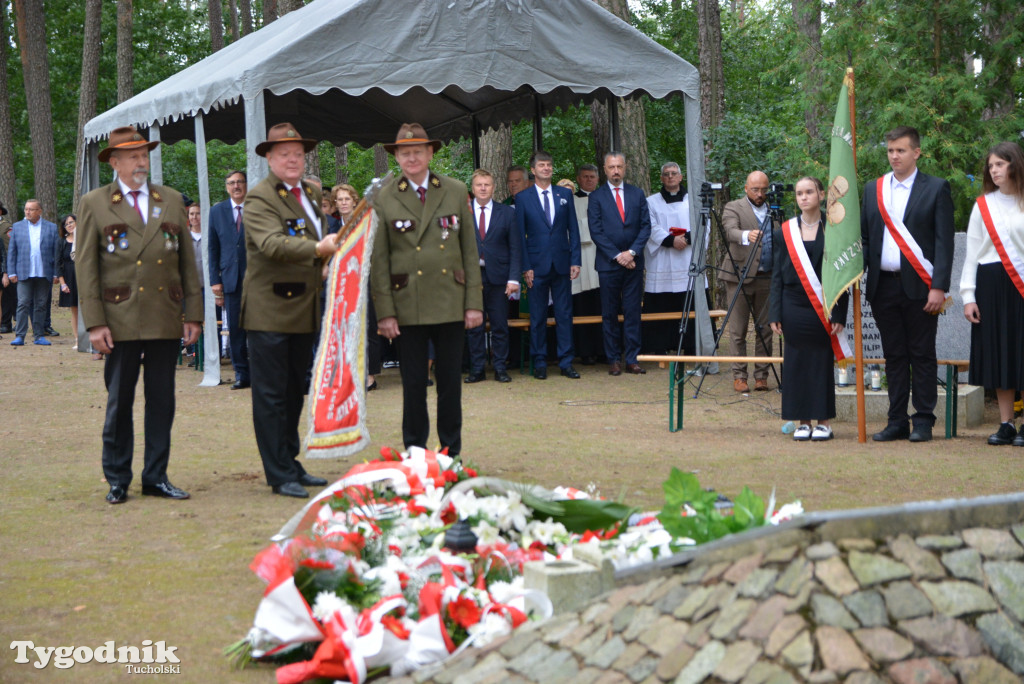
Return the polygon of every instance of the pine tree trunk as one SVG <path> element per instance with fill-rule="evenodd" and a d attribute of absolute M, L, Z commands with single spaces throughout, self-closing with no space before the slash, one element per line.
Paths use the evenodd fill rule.
<path fill-rule="evenodd" d="M 16 190 L 16 174 L 14 162 L 13 130 L 10 113 L 9 85 L 7 75 L 8 47 L 10 40 L 7 29 L 10 25 L 7 15 L 7 3 L 0 3 L 0 200 L 10 213 L 9 218 L 14 217 L 17 199 Z"/>
<path fill-rule="evenodd" d="M 320 178 L 322 183 L 319 155 L 319 148 L 316 147 L 305 155 L 305 175 L 309 176 L 310 175 Z"/>
<path fill-rule="evenodd" d="M 303 0 L 277 0 L 277 11 L 278 17 L 282 17 L 288 13 L 304 6 Z"/>
<path fill-rule="evenodd" d="M 263 24 L 264 26 L 268 25 L 278 17 L 277 10 L 277 0 L 264 0 L 262 7 Z"/>
<path fill-rule="evenodd" d="M 133 69 L 134 55 L 132 42 L 133 24 L 133 0 L 117 0 L 117 31 L 116 35 L 117 49 L 117 94 L 118 104 L 132 97 L 134 93 L 133 78 Z"/>
<path fill-rule="evenodd" d="M 698 18 L 698 39 L 701 109 L 701 126 L 706 131 L 713 131 L 722 123 L 725 115 L 724 96 L 724 78 L 722 62 L 720 8 L 717 0 L 695 0 Z M 712 264 L 718 263 L 718 255 L 723 254 L 724 247 L 719 230 L 712 230 L 710 250 L 706 262 Z M 724 283 L 717 279 L 713 270 L 708 281 L 716 306 L 721 307 L 726 298 Z M 718 193 L 718 205 L 716 209 L 721 212 L 724 193 Z M 706 163 L 712 151 L 710 143 L 704 149 Z M 709 181 L 727 183 L 728 177 L 717 179 L 708 178 Z"/>
<path fill-rule="evenodd" d="M 349 184 L 348 155 L 348 149 L 347 144 L 339 146 L 335 146 L 335 154 L 336 176 L 335 180 L 336 184 Z"/>
<path fill-rule="evenodd" d="M 239 39 L 239 25 L 238 8 L 235 0 L 229 0 L 229 11 L 230 27 L 233 43 Z"/>
<path fill-rule="evenodd" d="M 380 143 L 374 145 L 373 149 L 374 155 L 374 173 L 376 177 L 383 177 L 388 171 L 389 167 L 388 158 L 388 153 Z"/>
<path fill-rule="evenodd" d="M 56 179 L 50 87 L 44 10 L 42 2 L 35 0 L 14 0 L 18 36 L 23 72 L 33 161 L 34 183 L 34 196 L 41 202 L 44 218 L 53 221 L 57 219 Z"/>
<path fill-rule="evenodd" d="M 208 19 L 211 48 L 211 53 L 215 53 L 224 47 L 223 14 L 221 0 L 208 0 Z"/>
<path fill-rule="evenodd" d="M 792 5 L 793 16 L 799 33 L 804 39 L 800 57 L 805 77 L 803 95 L 806 100 L 805 109 L 805 125 L 812 144 L 818 142 L 820 135 L 819 123 L 827 113 L 819 99 L 823 81 L 823 75 L 818 65 L 821 52 L 821 9 L 820 0 L 793 0 Z"/>
<path fill-rule="evenodd" d="M 502 125 L 497 128 L 489 130 L 481 134 L 480 141 L 480 167 L 493 173 L 495 182 L 494 197 L 499 198 L 505 198 L 508 194 L 506 179 L 507 168 L 513 164 L 511 127 L 507 125 Z"/>
<path fill-rule="evenodd" d="M 645 193 L 650 194 L 649 161 L 647 148 L 645 114 L 643 100 L 617 100 L 619 122 L 620 151 L 627 157 L 626 177 L 627 181 L 643 189 Z M 627 0 L 594 0 L 602 7 L 626 23 L 630 23 L 630 13 Z M 595 126 L 595 147 L 599 150 L 606 149 L 607 141 L 603 147 L 597 138 L 598 132 Z M 599 153 L 600 158 L 599 167 L 603 167 L 603 153 Z M 593 108 L 592 109 L 592 120 L 596 120 Z M 604 141 L 608 140 L 607 132 L 604 136 Z"/>
<path fill-rule="evenodd" d="M 241 35 L 244 36 L 253 32 L 253 23 L 252 8 L 250 0 L 238 0 L 238 9 L 240 18 L 239 25 Z"/>
<path fill-rule="evenodd" d="M 101 30 L 102 0 L 86 0 L 85 19 L 83 30 L 83 48 L 77 134 L 75 175 L 72 207 L 76 207 L 81 196 L 82 182 L 82 170 L 84 158 L 84 137 L 83 132 L 85 123 L 95 116 L 97 105 L 98 74 L 101 46 Z"/>

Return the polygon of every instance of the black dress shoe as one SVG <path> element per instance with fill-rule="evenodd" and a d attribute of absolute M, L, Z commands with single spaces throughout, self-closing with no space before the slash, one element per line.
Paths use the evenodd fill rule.
<path fill-rule="evenodd" d="M 378 384 L 376 380 L 373 380 L 375 381 L 364 389 L 367 391 L 373 391 L 378 389 L 379 388 Z"/>
<path fill-rule="evenodd" d="M 127 492 L 126 488 L 118 485 L 112 485 L 106 497 L 106 501 L 111 504 L 120 504 L 125 502 L 127 498 Z"/>
<path fill-rule="evenodd" d="M 142 489 L 143 495 L 182 500 L 190 498 L 190 494 L 174 486 L 168 482 L 151 485 L 143 484 Z"/>
<path fill-rule="evenodd" d="M 61 334 L 53 328 L 52 327 L 47 327 L 45 330 L 46 337 L 47 336 L 57 337 Z"/>
<path fill-rule="evenodd" d="M 272 487 L 272 491 L 276 494 L 296 498 L 308 498 L 309 496 L 308 492 L 297 482 L 288 482 L 283 484 Z"/>
<path fill-rule="evenodd" d="M 231 389 L 234 390 L 239 390 L 249 388 L 251 387 L 251 382 L 249 381 L 236 380 L 234 384 L 232 384 Z"/>
<path fill-rule="evenodd" d="M 534 369 L 534 378 L 540 380 L 545 380 L 547 377 L 547 371 L 546 367 L 538 367 Z"/>
<path fill-rule="evenodd" d="M 13 327 L 10 325 L 4 325 L 0 326 L 0 333 L 13 333 Z"/>
<path fill-rule="evenodd" d="M 562 376 L 572 379 L 580 379 L 580 374 L 576 371 L 572 365 L 565 368 L 561 368 L 560 372 Z"/>
<path fill-rule="evenodd" d="M 1023 422 L 1019 434 L 1013 439 L 1012 444 L 1014 446 L 1024 447 L 1024 424 Z"/>
<path fill-rule="evenodd" d="M 932 427 L 927 425 L 921 425 L 919 426 L 915 426 L 909 437 L 909 441 L 917 443 L 931 441 L 932 439 Z"/>
<path fill-rule="evenodd" d="M 1012 423 L 1001 423 L 996 433 L 989 436 L 987 442 L 990 445 L 1008 445 L 1013 444 L 1018 435 L 1016 430 Z"/>
<path fill-rule="evenodd" d="M 633 374 L 646 374 L 646 370 L 638 363 L 626 364 L 626 372 Z"/>
<path fill-rule="evenodd" d="M 909 431 L 906 425 L 899 425 L 889 424 L 880 432 L 876 433 L 872 436 L 873 441 L 881 442 L 885 442 L 908 439 L 909 435 Z"/>
<path fill-rule="evenodd" d="M 495 380 L 502 383 L 509 383 L 513 380 L 506 371 L 495 371 Z"/>
<path fill-rule="evenodd" d="M 299 477 L 298 482 L 300 485 L 307 486 L 318 486 L 322 487 L 327 485 L 329 483 L 326 479 L 314 476 L 307 473 L 305 473 Z"/>
<path fill-rule="evenodd" d="M 621 366 L 619 362 L 612 362 L 609 366 L 609 375 L 616 376 L 620 376 L 622 372 Z"/>
<path fill-rule="evenodd" d="M 426 384 L 427 387 L 431 387 L 434 386 L 434 382 L 432 379 L 428 378 Z"/>
<path fill-rule="evenodd" d="M 471 384 L 481 382 L 486 379 L 485 373 L 482 371 L 474 373 L 471 373 L 464 379 L 464 383 Z"/>

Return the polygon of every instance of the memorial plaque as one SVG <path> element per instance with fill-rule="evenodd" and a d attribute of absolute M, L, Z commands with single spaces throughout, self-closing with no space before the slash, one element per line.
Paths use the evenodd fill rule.
<path fill-rule="evenodd" d="M 968 360 L 970 352 L 971 324 L 963 317 L 963 301 L 960 295 L 959 284 L 966 253 L 966 233 L 955 233 L 953 269 L 949 295 L 952 299 L 939 317 L 936 344 L 937 359 Z M 861 292 L 863 354 L 867 363 L 867 359 L 884 357 L 880 335 L 870 306 L 865 297 L 863 280 Z M 854 349 L 853 318 L 853 305 L 849 307 L 845 331 L 851 349 Z M 938 376 L 944 383 L 946 370 L 941 365 L 938 369 Z M 960 382 L 967 382 L 967 372 L 960 373 Z"/>

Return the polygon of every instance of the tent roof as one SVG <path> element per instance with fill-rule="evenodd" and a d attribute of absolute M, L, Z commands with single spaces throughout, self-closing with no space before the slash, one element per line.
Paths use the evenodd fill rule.
<path fill-rule="evenodd" d="M 144 129 L 157 122 L 163 142 L 194 139 L 193 115 L 202 111 L 206 136 L 234 144 L 245 136 L 244 102 L 264 93 L 267 125 L 289 120 L 304 134 L 337 144 L 352 141 L 364 146 L 390 140 L 402 122 L 417 121 L 433 136 L 445 140 L 472 136 L 474 114 L 481 130 L 551 112 L 557 108 L 609 96 L 662 98 L 682 94 L 699 99 L 698 69 L 588 0 L 316 0 L 234 43 L 89 121 L 84 131 L 87 142 L 106 138 L 113 128 L 131 124 Z"/>

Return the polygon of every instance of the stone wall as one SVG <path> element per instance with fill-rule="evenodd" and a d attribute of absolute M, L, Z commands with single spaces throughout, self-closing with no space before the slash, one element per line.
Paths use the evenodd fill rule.
<path fill-rule="evenodd" d="M 481 648 L 472 648 L 441 665 L 390 683 L 486 684 L 543 683 L 701 683 L 779 684 L 795 682 L 990 684 L 1021 682 L 1024 667 L 1024 494 L 809 516 L 794 523 L 724 540 L 619 577 L 620 586 L 576 611 L 522 627 L 506 639 Z"/>

